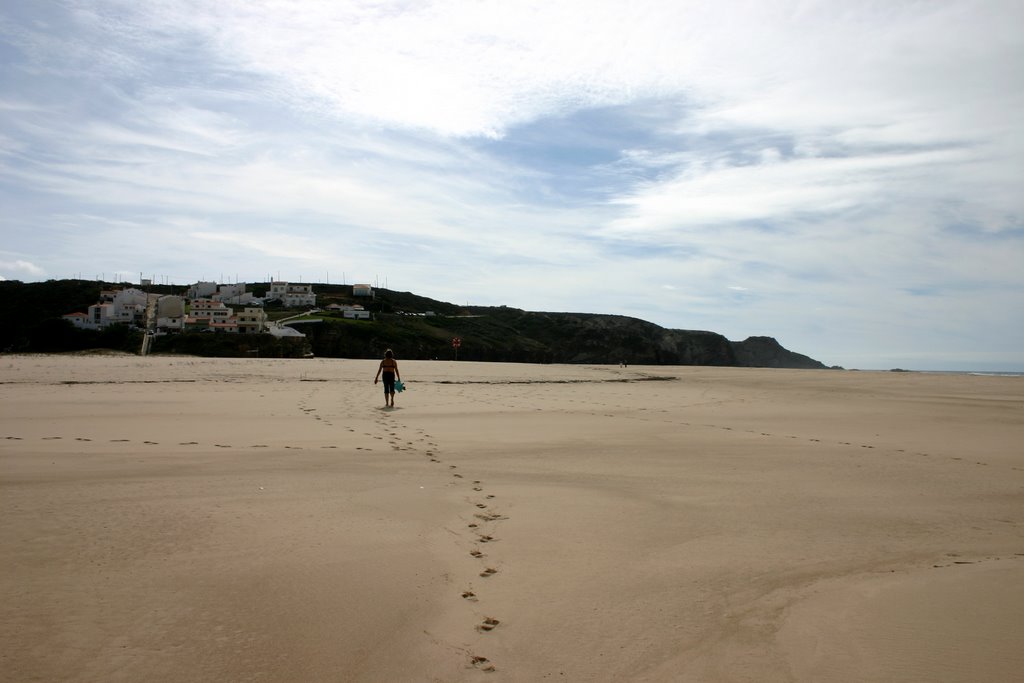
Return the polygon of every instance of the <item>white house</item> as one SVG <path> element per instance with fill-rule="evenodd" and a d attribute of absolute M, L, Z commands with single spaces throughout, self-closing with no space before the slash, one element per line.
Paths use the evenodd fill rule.
<path fill-rule="evenodd" d="M 343 313 L 343 317 L 347 319 L 370 319 L 371 317 L 370 311 L 365 310 L 361 307 L 357 308 L 352 308 L 344 309 Z"/>
<path fill-rule="evenodd" d="M 236 318 L 237 324 L 237 331 L 241 334 L 256 334 L 265 332 L 267 315 L 263 309 L 256 307 L 246 307 L 242 313 L 237 314 Z"/>
<path fill-rule="evenodd" d="M 183 330 L 186 316 L 184 300 L 182 297 L 174 295 L 166 295 L 158 298 L 156 304 L 157 329 L 167 331 L 178 331 Z"/>
<path fill-rule="evenodd" d="M 205 321 L 209 324 L 216 322 L 225 322 L 234 315 L 232 309 L 222 302 L 209 299 L 197 299 L 192 301 L 191 307 L 186 322 L 191 324 Z"/>
<path fill-rule="evenodd" d="M 83 312 L 76 312 L 63 315 L 62 318 L 72 323 L 75 327 L 83 329 L 93 329 L 94 326 L 91 323 L 88 314 Z"/>
<path fill-rule="evenodd" d="M 287 307 L 316 306 L 316 296 L 312 289 L 312 285 L 308 284 L 295 284 L 277 281 L 279 282 L 272 282 L 270 290 L 267 296 L 267 300 L 279 300 Z"/>
<path fill-rule="evenodd" d="M 190 287 L 187 293 L 187 298 L 191 299 L 208 298 L 217 293 L 218 288 L 217 283 L 214 282 L 200 281 Z"/>
<path fill-rule="evenodd" d="M 116 292 L 113 298 L 113 303 L 117 306 L 128 308 L 134 306 L 142 306 L 144 309 L 148 301 L 148 295 L 142 290 L 135 288 L 128 288 Z"/>
<path fill-rule="evenodd" d="M 357 284 L 353 286 L 353 296 L 364 297 L 373 297 L 374 293 L 371 286 L 367 284 Z"/>
<path fill-rule="evenodd" d="M 252 304 L 255 296 L 250 292 L 246 292 L 246 284 L 238 284 L 232 285 L 220 285 L 217 290 L 217 293 L 209 296 L 209 298 L 229 304 L 242 305 Z"/>
<path fill-rule="evenodd" d="M 238 326 L 236 318 L 232 317 L 225 320 L 210 320 L 208 324 L 208 328 L 218 332 L 232 333 L 233 334 L 239 332 Z"/>
<path fill-rule="evenodd" d="M 105 291 L 101 293 L 101 298 L 109 300 L 90 306 L 87 313 L 88 318 L 86 325 L 92 329 L 102 328 L 115 324 L 133 324 L 141 320 L 146 308 L 148 295 L 135 287 L 122 290 L 116 291 Z"/>
<path fill-rule="evenodd" d="M 93 329 L 97 329 L 105 327 L 115 322 L 114 307 L 111 302 L 94 304 L 88 307 L 87 311 L 88 321 L 88 326 Z"/>

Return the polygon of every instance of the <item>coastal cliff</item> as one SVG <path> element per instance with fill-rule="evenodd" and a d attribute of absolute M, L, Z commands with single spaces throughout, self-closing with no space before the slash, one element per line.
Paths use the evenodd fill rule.
<path fill-rule="evenodd" d="M 423 316 L 417 314 L 378 312 L 374 322 L 329 320 L 303 327 L 315 355 L 377 358 L 385 347 L 402 348 L 402 356 L 409 359 L 456 358 L 451 339 L 460 338 L 459 358 L 465 360 L 503 362 L 571 363 L 660 365 L 688 365 L 823 369 L 825 365 L 806 356 L 787 350 L 771 337 L 753 337 L 737 343 L 711 331 L 667 329 L 647 321 L 625 316 L 579 313 L 533 312 L 505 307 L 470 307 L 454 314 Z"/>
<path fill-rule="evenodd" d="M 757 336 L 736 342 L 712 331 L 670 329 L 629 316 L 586 313 L 526 311 L 505 306 L 489 307 L 459 306 L 406 292 L 378 289 L 372 298 L 355 297 L 351 285 L 313 284 L 320 310 L 315 321 L 295 325 L 305 336 L 289 341 L 262 334 L 171 334 L 155 338 L 152 352 L 216 356 L 299 357 L 310 354 L 320 357 L 379 358 L 385 348 L 393 348 L 405 359 L 453 359 L 504 362 L 730 366 L 784 368 L 826 368 L 821 362 L 788 350 L 771 337 Z M 40 283 L 0 282 L 0 352 L 56 352 L 108 347 L 128 351 L 138 350 L 142 332 L 119 324 L 101 331 L 77 329 L 59 316 L 88 307 L 109 284 L 89 281 L 64 280 Z M 362 304 L 372 316 L 371 320 L 346 319 L 340 311 L 328 311 L 329 304 Z M 295 311 L 267 304 L 270 320 L 294 316 Z M 163 294 L 184 294 L 185 287 L 155 286 L 149 290 Z M 457 355 L 451 341 L 455 338 L 462 340 Z M 256 284 L 252 289 L 265 292 L 268 286 Z"/>

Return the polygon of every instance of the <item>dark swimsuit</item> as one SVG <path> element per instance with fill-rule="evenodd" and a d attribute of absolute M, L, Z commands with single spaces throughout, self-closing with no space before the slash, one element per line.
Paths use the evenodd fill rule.
<path fill-rule="evenodd" d="M 382 373 L 382 379 L 384 387 L 384 392 L 387 394 L 391 394 L 395 393 L 395 383 L 396 373 L 392 370 L 384 369 Z M 394 368 L 398 365 L 396 363 L 390 367 Z M 385 368 L 388 366 L 381 366 Z"/>

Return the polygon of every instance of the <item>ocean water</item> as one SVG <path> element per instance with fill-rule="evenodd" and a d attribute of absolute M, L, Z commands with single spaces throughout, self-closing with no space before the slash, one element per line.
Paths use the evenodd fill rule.
<path fill-rule="evenodd" d="M 931 374 L 947 374 L 962 375 L 985 376 L 1012 377 L 1024 377 L 1024 372 L 1004 371 L 919 371 Z"/>
<path fill-rule="evenodd" d="M 977 370 L 921 370 L 899 369 L 878 369 L 874 370 L 864 370 L 871 372 L 895 372 L 893 373 L 907 372 L 929 374 L 952 375 L 989 376 L 998 377 L 1024 377 L 1024 371 L 999 371 Z"/>

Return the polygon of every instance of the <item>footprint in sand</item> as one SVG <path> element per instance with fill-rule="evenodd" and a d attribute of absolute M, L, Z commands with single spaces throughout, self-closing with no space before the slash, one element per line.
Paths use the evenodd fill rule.
<path fill-rule="evenodd" d="M 60 436 L 52 436 L 50 437 L 43 437 L 43 440 L 59 440 L 63 438 Z"/>
<path fill-rule="evenodd" d="M 493 664 L 485 657 L 478 656 L 470 657 L 472 666 L 484 672 L 490 673 L 496 670 Z"/>
<path fill-rule="evenodd" d="M 492 576 L 497 573 L 497 569 L 488 567 L 478 575 L 486 578 Z"/>
<path fill-rule="evenodd" d="M 494 542 L 496 539 L 495 540 L 492 536 L 486 535 L 481 535 L 478 539 L 479 542 L 482 543 Z"/>
<path fill-rule="evenodd" d="M 477 630 L 481 632 L 488 632 L 494 629 L 501 622 L 498 620 L 490 617 L 486 617 L 483 622 L 476 627 Z"/>
<path fill-rule="evenodd" d="M 501 520 L 506 518 L 501 515 L 497 514 L 476 514 L 475 517 L 488 522 Z"/>
<path fill-rule="evenodd" d="M 477 550 L 472 550 L 469 554 L 474 557 L 477 558 L 481 558 L 485 556 L 481 551 Z"/>
<path fill-rule="evenodd" d="M 466 591 L 462 592 L 461 597 L 467 600 L 474 601 L 474 602 L 478 600 L 475 594 L 471 591 Z"/>

